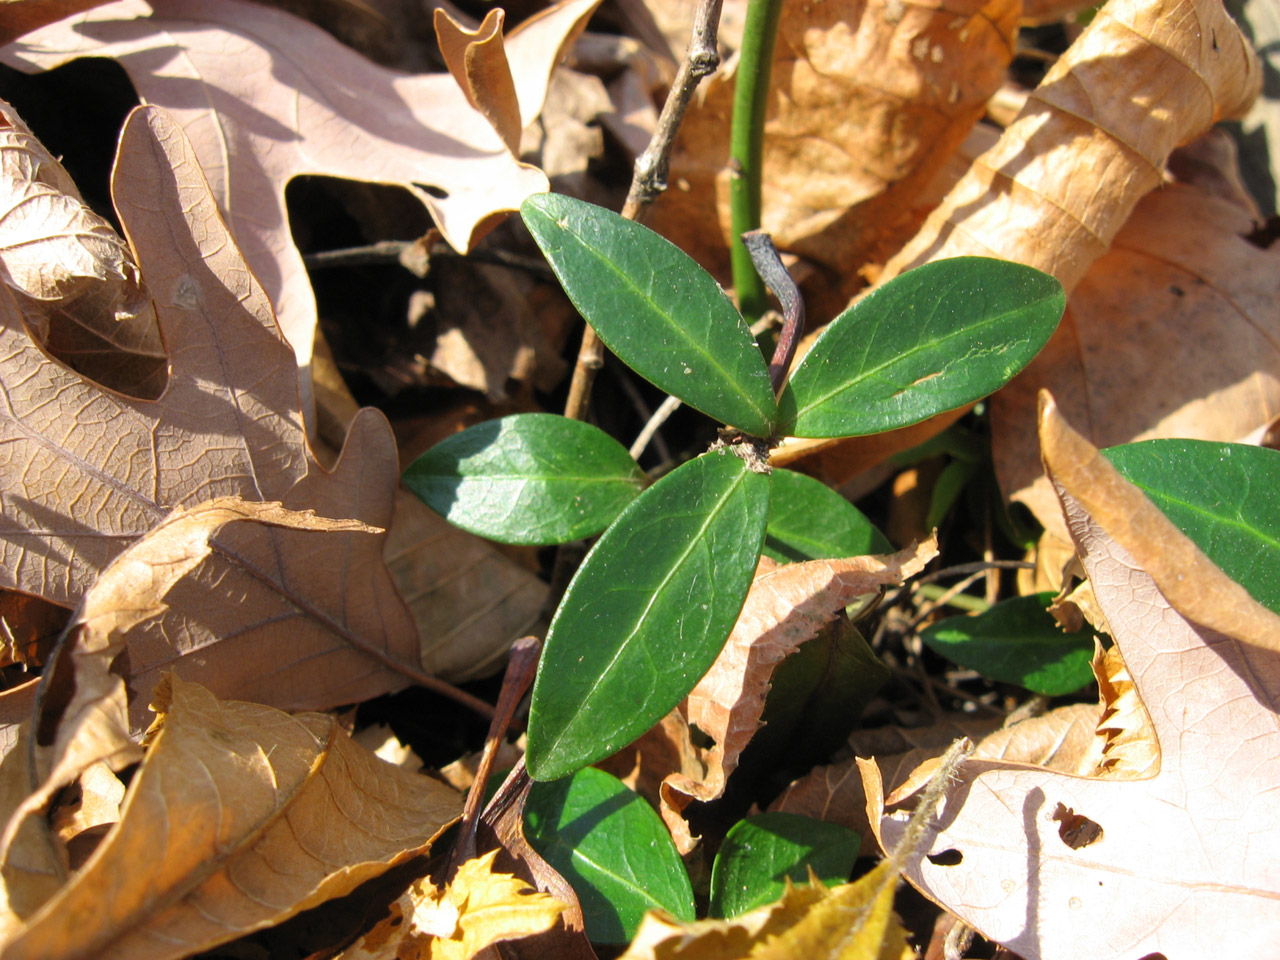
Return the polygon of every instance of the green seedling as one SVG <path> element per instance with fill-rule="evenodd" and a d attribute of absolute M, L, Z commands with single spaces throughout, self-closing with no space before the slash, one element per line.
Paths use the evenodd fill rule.
<path fill-rule="evenodd" d="M 804 483 L 775 481 L 767 457 L 780 436 L 835 438 L 893 430 L 968 404 L 996 390 L 1028 363 L 1053 333 L 1065 307 L 1064 293 L 1055 279 L 1023 265 L 972 256 L 930 263 L 883 285 L 832 321 L 788 378 L 799 310 L 780 265 L 766 279 L 790 314 L 772 363 L 767 365 L 745 321 L 716 282 L 688 256 L 652 231 L 598 207 L 563 196 L 542 193 L 525 201 L 521 214 L 572 302 L 612 352 L 651 383 L 725 425 L 715 446 L 641 491 L 642 475 L 613 439 L 592 427 L 542 415 L 517 416 L 474 427 L 431 450 L 407 469 L 404 482 L 432 507 L 458 526 L 507 543 L 552 543 L 603 532 L 568 587 L 551 623 L 533 689 L 528 732 L 527 769 L 538 781 L 563 778 L 629 744 L 684 698 L 716 658 L 738 617 L 768 535 L 771 550 L 799 552 L 831 545 L 820 523 L 806 526 L 786 504 L 770 504 L 773 496 L 802 496 Z M 838 536 L 879 543 L 847 514 Z"/>

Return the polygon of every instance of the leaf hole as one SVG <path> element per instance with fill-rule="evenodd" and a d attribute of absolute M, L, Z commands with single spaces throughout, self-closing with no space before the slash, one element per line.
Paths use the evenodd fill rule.
<path fill-rule="evenodd" d="M 961 864 L 963 860 L 963 855 L 959 850 L 953 848 L 927 855 L 927 858 L 932 864 L 940 866 L 955 866 Z"/>
<path fill-rule="evenodd" d="M 1051 818 L 1059 823 L 1058 833 L 1063 842 L 1074 851 L 1098 841 L 1103 835 L 1103 829 L 1098 823 L 1083 815 L 1075 813 L 1071 808 L 1059 802 Z"/>

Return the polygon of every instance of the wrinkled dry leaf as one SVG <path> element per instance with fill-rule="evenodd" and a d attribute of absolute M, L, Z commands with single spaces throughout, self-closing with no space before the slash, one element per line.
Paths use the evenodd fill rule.
<path fill-rule="evenodd" d="M 335 471 L 323 471 L 308 451 L 299 410 L 296 371 L 263 295 L 224 229 L 185 137 L 160 110 L 145 107 L 132 115 L 123 132 L 113 186 L 118 211 L 152 292 L 172 364 L 169 386 L 161 401 L 139 401 L 106 392 L 46 358 L 23 330 L 11 297 L 0 296 L 4 364 L 0 366 L 0 386 L 12 415 L 0 421 L 5 453 L 0 470 L 5 496 L 0 510 L 3 585 L 74 607 L 104 567 L 174 508 L 232 495 L 387 527 L 398 470 L 393 438 L 382 414 L 366 410 L 356 418 Z M 337 532 L 320 535 L 239 524 L 214 537 L 212 557 L 168 595 L 169 610 L 133 633 L 129 644 L 128 681 L 138 695 L 131 720 L 137 727 L 161 668 L 204 683 L 219 695 L 251 698 L 289 709 L 319 709 L 369 698 L 421 677 L 417 631 L 381 559 L 383 536 Z"/>
<path fill-rule="evenodd" d="M 474 31 L 458 23 L 445 9 L 437 7 L 433 14 L 441 53 L 449 70 L 471 107 L 486 117 L 510 152 L 517 154 L 522 127 L 516 89 L 503 44 L 502 30 L 506 12 L 499 8 L 492 8 Z"/>
<path fill-rule="evenodd" d="M 339 896 L 426 849 L 460 810 L 460 799 L 452 790 L 426 777 L 405 773 L 355 746 L 329 715 L 290 715 L 257 704 L 218 700 L 202 687 L 171 677 L 156 690 L 158 718 L 142 766 L 132 779 L 119 821 L 81 871 L 2 947 L 9 960 L 80 956 L 142 960 L 182 957 L 232 939 Z"/>
<path fill-rule="evenodd" d="M 944 813 L 905 872 L 914 884 L 985 935 L 1029 960 L 1102 956 L 1126 960 L 1157 952 L 1170 959 L 1244 955 L 1280 937 L 1280 871 L 1280 728 L 1280 617 L 1258 604 L 1217 568 L 1048 404 L 1042 410 L 1042 449 L 1084 566 L 1151 722 L 1159 748 L 1158 773 L 1141 780 L 1069 776 L 1026 765 L 984 760 L 966 762 L 946 798 Z M 886 842 L 892 843 L 902 825 L 889 817 L 879 821 Z"/>
<path fill-rule="evenodd" d="M 1049 72 L 995 146 L 977 160 L 917 234 L 886 266 L 882 281 L 927 261 L 963 255 L 995 256 L 1031 265 L 1054 275 L 1070 293 L 1092 263 L 1105 252 L 1140 198 L 1161 183 L 1165 161 L 1176 146 L 1194 139 L 1219 120 L 1240 114 L 1255 98 L 1262 78 L 1258 60 L 1218 0 L 1110 0 Z"/>
<path fill-rule="evenodd" d="M 143 101 L 169 109 L 194 145 L 194 154 L 210 180 L 215 199 L 250 267 L 265 289 L 302 369 L 310 363 L 315 323 L 315 301 L 300 255 L 292 243 L 284 199 L 289 179 L 304 174 L 339 176 L 405 186 L 427 207 L 446 240 L 465 251 L 486 232 L 496 214 L 516 209 L 525 197 L 548 187 L 541 171 L 518 162 L 483 115 L 472 108 L 451 75 L 407 75 L 372 64 L 310 23 L 258 4 L 228 0 L 212 5 L 195 0 L 120 0 L 38 30 L 0 52 L 0 61 L 26 72 L 50 69 L 78 57 L 113 57 L 127 70 Z M 599 0 L 569 0 L 539 19 L 526 36 L 517 30 L 505 41 L 523 117 L 539 111 L 551 68 L 559 59 L 563 42 L 579 27 Z"/>
<path fill-rule="evenodd" d="M 992 399 L 993 454 L 1000 484 L 1007 495 L 1026 504 L 1053 535 L 1067 538 L 1059 504 L 1036 456 L 1034 409 L 1039 388 L 1050 389 L 1065 414 L 1099 448 L 1162 436 L 1238 442 L 1280 413 L 1280 318 L 1274 305 L 1280 301 L 1280 244 L 1263 251 L 1244 238 L 1255 228 L 1247 209 L 1192 186 L 1172 184 L 1146 196 L 1105 255 L 1096 262 L 1072 295 L 1058 333 L 1020 376 Z"/>
<path fill-rule="evenodd" d="M 152 399 L 160 394 L 167 380 L 167 363 L 149 293 L 142 285 L 130 249 L 112 227 L 86 205 L 64 168 L 34 136 L 9 105 L 0 100 L 0 208 L 5 226 L 0 244 L 0 276 L 14 294 L 35 337 L 51 352 L 79 371 L 117 390 Z"/>
<path fill-rule="evenodd" d="M 817 560 L 779 566 L 763 559 L 738 619 L 718 659 L 688 695 L 684 710 L 687 720 L 715 742 L 705 755 L 706 775 L 696 779 L 675 772 L 667 777 L 661 789 L 663 816 L 683 853 L 694 844 L 680 813 L 692 799 L 707 801 L 720 797 L 740 755 L 758 729 L 774 671 L 778 664 L 859 595 L 878 592 L 883 586 L 900 584 L 920 570 L 937 555 L 936 540 L 932 539 L 889 556 L 872 556 L 834 560 Z"/>
<path fill-rule="evenodd" d="M 552 896 L 533 890 L 527 883 L 509 874 L 494 872 L 495 850 L 463 863 L 450 883 L 441 891 L 427 880 L 419 880 L 390 907 L 392 914 L 340 955 L 338 960 L 469 960 L 479 951 L 500 941 L 522 938 L 544 932 L 555 924 L 565 906 Z"/>
<path fill-rule="evenodd" d="M 377 531 L 359 522 L 330 520 L 286 510 L 277 503 L 246 502 L 237 497 L 224 497 L 190 508 L 178 508 L 111 562 L 86 594 L 71 625 L 69 641 L 46 671 L 50 691 L 34 721 L 42 732 L 33 752 L 37 769 L 29 772 L 28 795 L 7 821 L 0 836 L 0 864 L 4 862 L 24 819 L 45 807 L 56 791 L 71 783 L 94 764 L 103 763 L 118 771 L 140 759 L 142 750 L 130 738 L 129 705 L 125 683 L 114 667 L 126 650 L 126 634 L 141 623 L 165 612 L 164 596 L 210 554 L 212 538 L 228 523 L 241 519 L 311 531 L 360 530 L 370 534 Z"/>
<path fill-rule="evenodd" d="M 1012 55 L 1018 5 L 1014 0 L 965 0 L 960 3 L 828 0 L 784 5 L 776 43 L 764 133 L 762 226 L 781 249 L 808 257 L 843 277 L 846 298 L 857 281 L 856 268 L 897 248 L 914 231 L 917 196 L 980 117 L 985 101 L 998 88 Z M 730 234 L 728 144 L 735 81 L 731 67 L 713 78 L 681 127 L 671 169 L 671 188 L 657 202 L 648 223 L 720 276 L 726 270 Z"/>

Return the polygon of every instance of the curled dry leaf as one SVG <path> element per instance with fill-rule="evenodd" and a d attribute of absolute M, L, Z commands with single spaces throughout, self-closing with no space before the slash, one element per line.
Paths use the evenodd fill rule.
<path fill-rule="evenodd" d="M 1041 436 L 1044 459 L 1084 566 L 1152 724 L 1159 751 L 1158 766 L 1146 779 L 1082 778 L 1025 765 L 978 759 L 964 765 L 946 799 L 944 814 L 904 873 L 915 885 L 988 937 L 1029 960 L 1091 956 L 1138 958 L 1157 952 L 1172 960 L 1243 954 L 1280 938 L 1280 870 L 1280 726 L 1280 617 L 1253 601 L 1061 418 L 1050 400 L 1041 409 Z M 890 816 L 879 821 L 885 841 L 892 844 L 902 825 Z"/>
<path fill-rule="evenodd" d="M 537 891 L 513 875 L 494 872 L 495 850 L 463 863 L 451 881 L 441 890 L 427 880 L 418 880 L 390 907 L 390 915 L 337 957 L 342 960 L 470 960 L 482 950 L 498 942 L 532 936 L 551 929 L 566 906 L 548 894 Z"/>
<path fill-rule="evenodd" d="M 695 779 L 676 772 L 665 777 L 661 790 L 663 816 L 683 853 L 691 849 L 694 843 L 680 813 L 692 799 L 706 801 L 720 797 L 741 753 L 758 730 L 773 672 L 779 663 L 858 596 L 878 592 L 883 586 L 899 584 L 917 573 L 937 555 L 936 540 L 932 539 L 890 555 L 813 561 L 778 566 L 764 558 L 737 621 L 720 655 L 688 696 L 684 711 L 689 722 L 715 742 L 705 755 L 706 774 Z"/>
<path fill-rule="evenodd" d="M 316 317 L 314 298 L 301 257 L 291 241 L 284 192 L 291 177 L 307 174 L 337 176 L 405 186 L 426 206 L 447 241 L 465 251 L 487 231 L 495 215 L 518 208 L 525 196 L 548 188 L 542 171 L 518 162 L 486 117 L 470 105 L 451 75 L 409 75 L 374 65 L 307 21 L 258 4 L 228 0 L 212 5 L 195 0 L 120 0 L 30 33 L 0 52 L 5 64 L 29 72 L 51 69 L 78 57 L 113 57 L 124 67 L 144 101 L 168 109 L 194 145 L 194 155 L 207 174 L 218 206 L 251 269 L 263 285 L 304 370 L 310 362 Z M 566 0 L 549 11 L 526 36 L 515 30 L 506 42 L 522 118 L 539 110 L 551 67 L 558 61 L 565 41 L 584 22 L 597 0 Z M 414 187 L 417 183 L 436 188 L 432 193 Z"/>
<path fill-rule="evenodd" d="M 1027 369 L 992 400 L 993 454 L 999 480 L 1006 495 L 1027 505 L 1046 528 L 1063 540 L 1067 537 L 1058 500 L 1034 453 L 1036 391 L 1049 388 L 1064 412 L 1094 445 L 1101 447 L 1166 436 L 1238 442 L 1280 414 L 1280 318 L 1274 306 L 1280 299 L 1280 244 L 1264 251 L 1245 239 L 1255 226 L 1247 209 L 1198 187 L 1174 183 L 1144 197 L 1106 255 L 1095 262 L 1070 299 L 1060 330 Z"/>
<path fill-rule="evenodd" d="M 850 279 L 869 258 L 886 255 L 907 239 L 915 225 L 916 197 L 981 116 L 984 103 L 999 86 L 1011 57 L 1019 4 L 1010 0 L 964 0 L 960 3 L 828 0 L 823 3 L 785 5 L 781 13 L 764 134 L 762 226 L 781 249 L 804 255 Z M 649 223 L 714 271 L 725 270 L 730 232 L 728 146 L 735 78 L 728 69 L 711 80 L 700 105 L 694 107 L 682 125 L 671 168 L 672 188 L 659 199 Z"/>
<path fill-rule="evenodd" d="M 1262 74 L 1250 46 L 1218 0 L 1109 0 L 1028 99 L 1027 105 L 992 149 L 978 158 L 916 235 L 886 266 L 882 281 L 928 261 L 964 255 L 993 256 L 1024 263 L 1054 275 L 1070 293 L 1095 259 L 1104 253 L 1140 198 L 1160 184 L 1165 161 L 1176 146 L 1196 138 L 1220 119 L 1239 115 L 1256 98 Z"/>
<path fill-rule="evenodd" d="M 5 585 L 72 607 L 113 559 L 175 508 L 226 495 L 275 502 L 386 528 L 399 469 L 393 437 L 382 415 L 369 409 L 358 414 L 334 472 L 321 470 L 305 442 L 292 354 L 275 327 L 268 302 L 224 228 L 184 135 L 162 111 L 144 107 L 130 116 L 123 132 L 112 186 L 117 209 L 151 289 L 172 363 L 169 386 L 160 401 L 138 401 L 102 390 L 43 355 L 24 330 L 12 297 L 0 290 L 0 390 L 9 414 L 0 420 L 0 478 L 7 493 L 0 508 L 0 577 Z M 252 525 L 229 528 L 213 538 L 211 557 L 169 594 L 167 610 L 131 635 L 127 681 L 137 694 L 130 723 L 141 726 L 148 696 L 163 667 L 206 684 L 220 695 L 248 697 L 289 709 L 320 709 L 365 699 L 421 678 L 417 631 L 381 559 L 383 536 L 349 532 L 307 533 Z"/>
<path fill-rule="evenodd" d="M 83 868 L 1 947 L 9 960 L 86 957 L 159 960 L 186 956 L 280 921 L 354 889 L 359 884 L 424 851 L 458 813 L 461 799 L 450 789 L 426 777 L 406 773 L 354 745 L 330 715 L 291 715 L 257 704 L 218 700 L 202 687 L 170 677 L 156 691 L 157 719 L 143 763 L 131 781 L 119 820 Z"/>
<path fill-rule="evenodd" d="M 141 283 L 131 250 L 113 228 L 86 205 L 62 165 L 45 149 L 9 105 L 0 100 L 0 204 L 5 228 L 0 247 L 0 275 L 13 293 L 33 334 L 49 351 L 84 374 L 120 391 L 148 398 L 158 396 L 166 383 L 167 364 L 150 296 Z"/>

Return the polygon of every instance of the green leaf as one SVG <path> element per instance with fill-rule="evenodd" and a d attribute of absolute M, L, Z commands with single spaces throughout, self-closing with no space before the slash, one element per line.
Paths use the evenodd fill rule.
<path fill-rule="evenodd" d="M 920 633 L 926 646 L 955 663 L 976 670 L 994 680 L 1020 685 L 1036 693 L 1053 696 L 1074 692 L 1094 680 L 1090 665 L 1094 647 L 1092 630 L 1086 629 L 1073 633 L 1064 633 L 1046 609 L 1054 595 L 1047 592 L 1005 600 L 975 616 L 956 616 L 937 622 Z"/>
<path fill-rule="evenodd" d="M 684 252 L 652 231 L 603 208 L 560 195 L 540 194 L 529 197 L 520 208 L 523 218 L 573 304 L 612 352 L 650 382 L 704 413 L 758 437 L 769 437 L 776 419 L 776 406 L 766 364 L 745 322 L 718 284 Z"/>
<path fill-rule="evenodd" d="M 849 557 L 892 552 L 892 547 L 887 540 L 865 516 L 845 498 L 818 480 L 793 471 L 774 468 L 772 475 L 773 492 L 764 550 L 765 555 L 781 563 L 817 559 Z"/>
<path fill-rule="evenodd" d="M 1138 486 L 1210 559 L 1258 601 L 1273 611 L 1280 612 L 1280 514 L 1280 452 L 1250 445 L 1178 439 L 1145 441 L 1111 448 L 1102 452 L 1122 474 Z"/>
<path fill-rule="evenodd" d="M 617 441 L 592 425 L 550 414 L 518 414 L 478 424 L 439 443 L 418 458 L 403 474 L 404 484 L 434 510 L 461 529 L 502 542 L 532 545 L 556 544 L 593 535 L 604 529 L 642 490 L 645 480 L 642 470 Z"/>
<path fill-rule="evenodd" d="M 860 835 L 846 827 L 789 813 L 771 812 L 749 817 L 736 824 L 727 834 L 716 857 L 712 871 L 709 915 L 714 918 L 732 918 L 781 898 L 787 877 L 798 884 L 807 882 L 809 868 L 829 887 L 848 880 L 860 847 Z"/>
<path fill-rule="evenodd" d="M 626 509 L 595 545 L 571 582 L 549 628 L 533 691 L 528 731 L 527 769 L 536 780 L 556 779 L 607 756 L 634 740 L 676 705 L 705 673 L 720 651 L 742 607 L 756 567 L 769 509 L 769 477 L 750 470 L 742 459 L 723 449 L 691 460 L 653 485 Z"/>
<path fill-rule="evenodd" d="M 691 882 L 666 828 L 649 804 L 611 775 L 590 766 L 565 779 L 550 783 L 533 783 L 524 812 L 525 836 L 536 851 L 571 884 L 581 903 L 588 939 L 598 943 L 629 943 L 646 909 L 663 909 L 685 922 L 695 919 Z"/>
<path fill-rule="evenodd" d="M 1066 301 L 1056 279 L 1024 265 L 986 258 L 964 257 L 930 263 L 905 273 L 869 294 L 831 323 L 796 368 L 779 400 L 779 432 L 791 436 L 821 438 L 871 434 L 910 425 L 976 400 L 998 389 L 1033 358 L 1056 328 Z"/>

